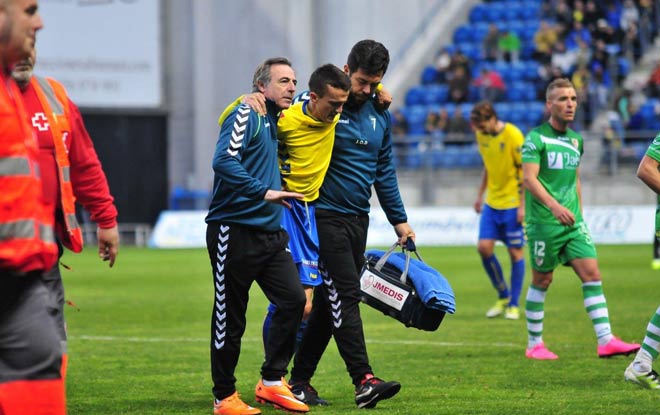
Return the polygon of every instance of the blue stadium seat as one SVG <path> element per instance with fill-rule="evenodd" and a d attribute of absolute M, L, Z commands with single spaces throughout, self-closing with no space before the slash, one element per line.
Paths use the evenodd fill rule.
<path fill-rule="evenodd" d="M 519 10 L 519 14 L 522 19 L 532 22 L 538 19 L 540 15 L 540 7 L 528 3 L 524 3 Z"/>
<path fill-rule="evenodd" d="M 468 101 L 472 102 L 476 102 L 480 100 L 481 97 L 479 87 L 478 87 L 474 85 L 470 85 L 468 91 Z"/>
<path fill-rule="evenodd" d="M 471 27 L 467 25 L 462 25 L 455 30 L 453 34 L 453 41 L 458 44 L 463 43 L 468 43 L 473 41 L 473 35 Z"/>
<path fill-rule="evenodd" d="M 405 106 L 412 106 L 425 104 L 424 103 L 425 86 L 416 86 L 411 88 L 410 88 L 406 94 L 405 101 Z"/>
<path fill-rule="evenodd" d="M 516 125 L 520 125 L 526 122 L 526 112 L 516 111 L 512 111 L 509 118 L 509 121 Z"/>
<path fill-rule="evenodd" d="M 506 6 L 503 11 L 502 16 L 503 14 L 503 19 L 509 21 L 513 21 L 520 18 L 521 17 L 521 13 L 519 12 L 520 8 L 516 6 L 518 5 L 511 6 L 513 5 L 506 3 L 505 2 Z"/>
<path fill-rule="evenodd" d="M 524 61 L 524 65 L 525 69 L 524 74 L 524 79 L 528 81 L 532 81 L 539 78 L 539 74 L 540 64 L 533 60 Z"/>
<path fill-rule="evenodd" d="M 472 23 L 476 23 L 485 22 L 486 20 L 486 6 L 481 4 L 479 4 L 472 8 L 472 9 L 469 14 L 469 21 Z"/>
<path fill-rule="evenodd" d="M 408 106 L 401 109 L 408 123 L 408 131 L 409 135 L 421 135 L 425 134 L 425 123 L 427 114 L 427 110 L 426 106 L 420 105 L 415 105 L 413 106 Z"/>
<path fill-rule="evenodd" d="M 470 120 L 470 115 L 474 105 L 473 103 L 462 103 L 464 104 L 460 104 L 460 109 L 464 119 Z"/>
<path fill-rule="evenodd" d="M 618 66 L 618 75 L 621 77 L 626 77 L 630 72 L 631 68 L 631 64 L 629 60 L 625 57 L 624 56 L 620 56 L 617 60 Z"/>
<path fill-rule="evenodd" d="M 656 107 L 660 102 L 656 99 L 648 99 L 645 103 L 641 105 L 639 110 L 642 120 L 642 128 L 652 130 L 650 129 L 654 129 L 656 119 L 659 116 L 655 114 Z"/>
<path fill-rule="evenodd" d="M 515 81 L 519 81 L 524 79 L 524 77 L 526 66 L 520 62 L 516 63 L 514 63 L 510 64 L 509 69 L 511 78 Z"/>
<path fill-rule="evenodd" d="M 523 41 L 524 34 L 528 23 L 522 20 L 512 20 L 508 22 L 508 30 L 515 32 L 518 37 Z"/>
<path fill-rule="evenodd" d="M 510 103 L 506 102 L 498 102 L 494 104 L 494 108 L 497 114 L 498 118 L 502 120 L 507 121 L 510 119 L 510 115 L 512 111 L 512 109 Z"/>
<path fill-rule="evenodd" d="M 481 47 L 479 43 L 465 42 L 467 43 L 463 43 L 457 44 L 457 48 L 461 50 L 461 52 L 465 55 L 470 59 L 474 61 L 480 59 L 481 55 Z"/>
<path fill-rule="evenodd" d="M 449 117 L 453 117 L 455 111 L 457 107 L 456 104 L 450 102 L 442 105 L 441 108 L 445 109 L 446 110 Z"/>
<path fill-rule="evenodd" d="M 528 111 L 525 112 L 524 121 L 527 125 L 535 126 L 541 123 L 543 114 L 543 108 L 536 107 L 536 101 L 531 101 L 533 102 L 528 102 Z"/>
<path fill-rule="evenodd" d="M 489 24 L 484 22 L 480 22 L 478 23 L 474 23 L 470 26 L 473 32 L 472 37 L 473 41 L 476 42 L 482 43 L 488 32 L 489 28 Z"/>
<path fill-rule="evenodd" d="M 485 13 L 485 21 L 490 22 L 496 23 L 501 22 L 504 17 L 504 12 L 505 8 L 503 3 L 489 3 L 486 8 Z"/>
<path fill-rule="evenodd" d="M 429 85 L 425 87 L 424 94 L 423 103 L 427 105 L 439 104 L 447 101 L 448 97 L 448 87 L 445 85 Z"/>
<path fill-rule="evenodd" d="M 513 83 L 507 87 L 506 92 L 506 99 L 511 102 L 516 102 L 525 100 L 524 99 L 524 88 L 521 88 L 517 83 Z"/>
<path fill-rule="evenodd" d="M 431 65 L 427 65 L 423 70 L 422 73 L 420 81 L 421 81 L 421 84 L 426 85 L 434 83 L 437 79 L 438 73 L 435 67 Z"/>

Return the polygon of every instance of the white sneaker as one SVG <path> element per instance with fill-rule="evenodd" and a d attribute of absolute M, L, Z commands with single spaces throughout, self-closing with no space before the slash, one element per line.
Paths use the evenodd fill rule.
<path fill-rule="evenodd" d="M 507 306 L 505 310 L 505 316 L 504 314 L 505 319 L 510 320 L 519 320 L 520 316 L 520 311 L 519 307 L 515 306 Z"/>
<path fill-rule="evenodd" d="M 485 317 L 492 318 L 502 315 L 508 305 L 509 301 L 509 299 L 500 299 L 498 300 L 497 300 L 493 307 L 491 307 L 487 312 Z"/>
<path fill-rule="evenodd" d="M 626 381 L 630 382 L 635 383 L 645 388 L 652 389 L 660 389 L 660 384 L 659 380 L 658 373 L 653 370 L 649 367 L 647 371 L 637 371 L 635 368 L 635 361 L 633 361 L 626 369 L 624 373 L 624 377 Z"/>

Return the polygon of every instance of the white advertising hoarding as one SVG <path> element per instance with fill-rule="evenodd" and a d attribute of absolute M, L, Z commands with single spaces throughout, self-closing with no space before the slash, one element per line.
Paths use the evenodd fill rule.
<path fill-rule="evenodd" d="M 469 207 L 450 207 L 430 208 L 407 208 L 410 223 L 417 235 L 417 244 L 421 246 L 452 245 L 470 246 L 476 244 L 478 237 L 479 216 Z M 651 243 L 654 231 L 655 205 L 645 206 L 598 206 L 585 208 L 585 218 L 595 243 L 602 244 Z M 150 246 L 163 248 L 204 247 L 206 226 L 204 222 L 207 211 L 167 211 L 162 213 L 152 234 Z M 368 246 L 385 246 L 393 244 L 396 239 L 392 226 L 387 222 L 384 212 L 374 208 L 370 215 Z"/>
<path fill-rule="evenodd" d="M 39 4 L 45 27 L 37 35 L 37 64 L 35 70 L 37 74 L 52 77 L 64 84 L 74 102 L 80 107 L 114 108 L 141 108 L 154 109 L 162 107 L 161 21 L 159 0 L 41 0 Z"/>

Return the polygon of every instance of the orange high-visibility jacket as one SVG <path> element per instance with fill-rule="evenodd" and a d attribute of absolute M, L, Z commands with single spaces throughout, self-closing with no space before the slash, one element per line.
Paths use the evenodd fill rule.
<path fill-rule="evenodd" d="M 58 251 L 54 236 L 53 219 L 44 206 L 37 159 L 38 149 L 36 139 L 27 121 L 27 116 L 18 86 L 0 73 L 0 150 L 0 276 L 4 273 L 22 273 L 47 270 L 53 267 L 57 261 Z"/>
<path fill-rule="evenodd" d="M 70 163 L 67 150 L 64 141 L 63 131 L 71 131 L 69 124 L 69 111 L 68 98 L 64 87 L 54 79 L 32 76 L 30 82 L 36 93 L 49 123 L 52 132 L 55 151 L 55 157 L 58 170 L 60 193 L 60 206 L 64 217 L 65 231 L 60 235 L 62 244 L 74 252 L 81 252 L 83 247 L 83 238 L 82 231 L 75 214 L 75 199 L 70 176 Z"/>

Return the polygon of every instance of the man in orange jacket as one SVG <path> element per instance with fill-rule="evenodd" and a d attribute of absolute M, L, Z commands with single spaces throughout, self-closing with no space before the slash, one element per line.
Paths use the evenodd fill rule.
<path fill-rule="evenodd" d="M 47 292 L 41 276 L 57 262 L 57 248 L 53 232 L 53 218 L 47 214 L 43 201 L 38 164 L 38 149 L 36 140 L 27 123 L 27 116 L 18 88 L 9 76 L 13 64 L 29 55 L 34 46 L 36 32 L 44 26 L 38 11 L 37 0 L 0 0 L 0 190 L 0 303 L 0 415 L 63 415 L 65 410 L 64 383 L 60 375 L 61 351 L 55 326 L 46 309 Z"/>
<path fill-rule="evenodd" d="M 49 215 L 55 220 L 55 231 L 61 254 L 63 245 L 74 252 L 81 252 L 83 244 L 82 232 L 75 215 L 75 202 L 79 201 L 90 214 L 92 220 L 98 224 L 97 233 L 99 256 L 112 267 L 118 254 L 119 238 L 117 223 L 117 210 L 113 203 L 105 175 L 77 107 L 69 98 L 63 86 L 55 80 L 32 75 L 37 51 L 33 47 L 31 55 L 15 64 L 12 76 L 20 88 L 28 115 L 28 119 L 37 138 L 39 149 L 39 161 L 44 197 Z M 65 377 L 67 357 L 66 330 L 63 312 L 64 302 L 64 290 L 60 270 L 57 264 L 45 274 L 44 279 L 49 292 L 48 309 L 55 319 L 63 350 L 62 376 Z"/>

